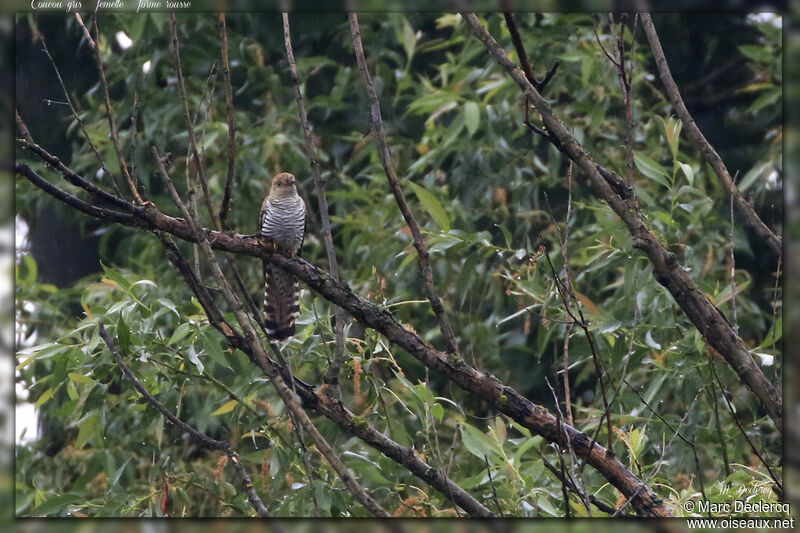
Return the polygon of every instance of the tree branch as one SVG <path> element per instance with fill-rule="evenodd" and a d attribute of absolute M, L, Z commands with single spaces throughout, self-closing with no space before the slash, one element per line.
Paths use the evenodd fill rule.
<path fill-rule="evenodd" d="M 220 223 L 216 215 L 212 205 L 208 188 L 205 161 L 201 158 L 194 133 L 194 127 L 191 118 L 186 95 L 185 82 L 181 64 L 180 53 L 180 44 L 177 33 L 177 26 L 174 12 L 170 12 L 170 21 L 171 39 L 175 69 L 178 82 L 178 87 L 192 155 L 195 160 L 205 203 L 213 225 L 216 229 L 221 229 Z"/>
<path fill-rule="evenodd" d="M 642 21 L 656 64 L 660 78 L 668 93 L 677 114 L 685 126 L 691 140 L 700 150 L 705 160 L 712 166 L 723 185 L 733 197 L 736 205 L 743 218 L 746 225 L 755 233 L 758 238 L 767 244 L 771 252 L 777 257 L 782 255 L 782 238 L 775 235 L 756 214 L 752 206 L 737 188 L 723 161 L 702 133 L 686 107 L 681 96 L 677 85 L 673 79 L 650 14 L 645 12 L 641 14 Z"/>
<path fill-rule="evenodd" d="M 299 116 L 312 176 L 317 196 L 323 241 L 327 256 L 330 274 L 336 279 L 340 279 L 339 269 L 332 237 L 331 227 L 325 190 L 325 182 L 320 175 L 320 167 L 314 147 L 310 124 L 308 120 L 293 51 L 288 12 L 281 13 L 283 18 L 284 41 L 294 87 Z M 344 328 L 346 316 L 342 309 L 336 306 L 334 317 L 334 328 L 335 345 L 332 359 L 325 374 L 325 382 L 330 387 L 332 395 L 338 398 L 340 394 L 339 381 L 340 368 L 344 359 Z"/>
<path fill-rule="evenodd" d="M 460 506 L 472 516 L 483 517 L 494 516 L 491 512 L 466 491 L 418 457 L 412 449 L 399 444 L 377 430 L 362 417 L 357 417 L 343 406 L 341 402 L 313 389 L 313 387 L 292 376 L 288 368 L 281 368 L 282 376 L 293 384 L 293 391 L 298 394 L 304 407 L 313 409 L 328 418 L 343 430 L 355 436 L 406 468 L 412 473 L 438 490 L 454 503 Z M 230 345 L 243 351 L 255 362 L 253 353 L 244 337 L 225 322 L 222 314 L 206 288 L 197 278 L 188 263 L 170 237 L 160 232 L 157 234 L 168 253 L 168 257 L 184 278 L 189 287 L 197 297 L 212 325 L 223 334 Z"/>
<path fill-rule="evenodd" d="M 440 372 L 452 381 L 550 442 L 566 446 L 567 441 L 578 456 L 584 458 L 624 495 L 632 499 L 631 503 L 639 515 L 664 517 L 672 515 L 652 490 L 644 484 L 615 457 L 585 434 L 566 424 L 559 424 L 555 417 L 494 377 L 484 374 L 465 363 L 462 359 L 437 350 L 403 325 L 387 310 L 355 294 L 349 286 L 298 257 L 291 257 L 272 251 L 271 247 L 263 245 L 264 237 L 224 233 L 203 228 L 199 230 L 200 236 L 195 235 L 186 221 L 160 213 L 153 204 L 146 207 L 130 205 L 131 214 L 120 220 L 114 220 L 97 211 L 86 212 L 92 216 L 150 230 L 160 230 L 186 241 L 196 242 L 200 239 L 212 248 L 259 258 L 276 265 L 301 280 L 320 295 L 343 308 L 361 323 L 379 332 L 430 368 Z M 245 334 L 246 339 L 253 338 L 253 357 L 271 379 L 276 375 L 284 389 L 288 391 L 275 366 L 270 363 L 260 344 L 254 342 L 255 334 Z M 39 176 L 26 165 L 17 164 L 17 173 L 62 201 L 60 190 Z"/>
<path fill-rule="evenodd" d="M 228 49 L 228 43 L 225 13 L 223 12 L 219 14 L 219 26 L 221 45 L 222 67 L 225 86 L 226 109 L 228 129 L 227 162 L 227 169 L 225 186 L 223 199 L 219 211 L 219 220 L 223 230 L 227 225 L 227 219 L 231 198 L 232 183 L 234 178 L 235 150 L 235 138 L 236 134 L 235 113 L 233 105 L 233 92 L 230 73 L 230 67 Z"/>
<path fill-rule="evenodd" d="M 380 112 L 380 103 L 369 72 L 361 39 L 357 15 L 352 11 L 348 16 L 357 61 L 370 103 L 371 117 L 371 125 L 376 137 L 380 158 L 397 204 L 411 232 L 414 246 L 418 255 L 421 273 L 425 281 L 425 289 L 432 308 L 438 319 L 440 328 L 448 343 L 450 352 L 459 356 L 459 351 L 455 336 L 443 305 L 435 286 L 427 248 L 420 228 L 406 201 L 396 175 Z"/>
<path fill-rule="evenodd" d="M 311 437 L 319 450 L 357 501 L 363 505 L 372 515 L 379 517 L 390 517 L 388 513 L 364 491 L 324 437 L 319 432 L 304 410 L 298 403 L 283 379 L 277 366 L 272 363 L 267 356 L 263 344 L 258 340 L 258 336 L 251 323 L 249 316 L 244 312 L 242 303 L 236 298 L 221 269 L 212 250 L 207 233 L 196 230 L 198 220 L 191 219 L 190 224 L 210 267 L 213 276 L 226 301 L 233 311 L 244 335 L 245 341 L 251 350 L 258 365 L 270 379 L 271 383 L 293 417 Z M 170 182 L 161 159 L 157 158 L 160 170 L 165 181 Z M 186 213 L 186 208 L 182 205 L 181 209 Z M 177 203 L 182 204 L 181 200 L 177 197 Z"/>
<path fill-rule="evenodd" d="M 124 156 L 121 149 L 117 127 L 113 115 L 113 109 L 111 103 L 108 86 L 100 53 L 99 40 L 99 32 L 96 15 L 93 20 L 93 24 L 95 32 L 95 41 L 90 40 L 94 54 L 96 64 L 103 92 L 110 132 L 113 144 L 121 171 L 127 182 L 135 201 L 139 204 L 145 203 L 140 195 L 128 169 Z M 88 29 L 84 27 L 84 31 L 88 34 Z M 80 18 L 78 18 L 79 22 L 83 24 Z"/>
<path fill-rule="evenodd" d="M 121 194 L 113 177 L 108 170 L 106 163 L 91 139 L 80 116 L 74 106 L 59 69 L 47 46 L 45 37 L 38 29 L 38 20 L 36 30 L 42 45 L 43 50 L 47 57 L 55 73 L 67 103 L 74 118 L 77 122 L 82 132 L 87 143 L 95 155 L 103 171 L 116 190 L 118 194 Z"/>
<path fill-rule="evenodd" d="M 110 351 L 114 359 L 126 377 L 131 380 L 137 391 L 169 421 L 191 436 L 202 445 L 211 448 L 222 450 L 229 458 L 241 476 L 243 485 L 248 495 L 248 500 L 260 517 L 271 517 L 272 515 L 266 507 L 257 492 L 245 468 L 241 463 L 238 454 L 228 442 L 215 440 L 209 437 L 174 415 L 144 387 L 132 371 L 125 363 L 118 348 L 104 326 L 102 319 L 98 319 L 99 333 Z"/>
<path fill-rule="evenodd" d="M 535 77 L 533 64 L 532 66 L 526 52 L 512 13 L 510 12 L 511 4 L 511 0 L 503 0 L 504 18 L 511 37 L 512 42 L 517 53 L 523 71 L 530 82 L 541 93 L 542 93 L 557 71 L 560 65 L 560 60 L 556 60 L 550 69 L 546 74 L 544 79 L 540 81 Z"/>
<path fill-rule="evenodd" d="M 547 129 L 548 139 L 582 169 L 588 177 L 597 196 L 608 203 L 625 224 L 633 239 L 633 247 L 644 251 L 650 260 L 656 280 L 669 291 L 701 334 L 727 361 L 745 384 L 758 398 L 775 424 L 778 431 L 782 431 L 782 400 L 779 390 L 766 378 L 740 338 L 736 335 L 726 317 L 708 299 L 703 292 L 679 264 L 676 255 L 666 249 L 646 225 L 638 208 L 636 198 L 631 190 L 629 198 L 611 184 L 617 181 L 624 185 L 622 178 L 596 164 L 574 137 L 554 114 L 544 99 L 529 82 L 522 71 L 511 61 L 474 13 L 465 13 L 465 17 L 476 35 L 492 54 L 500 65 L 517 83 L 538 111 Z"/>

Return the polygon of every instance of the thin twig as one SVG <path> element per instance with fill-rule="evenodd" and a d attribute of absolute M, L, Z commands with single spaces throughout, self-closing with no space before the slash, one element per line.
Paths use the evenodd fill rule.
<path fill-rule="evenodd" d="M 725 188 L 734 198 L 736 205 L 743 217 L 744 223 L 763 241 L 767 244 L 770 251 L 777 257 L 782 255 L 782 238 L 773 233 L 758 216 L 753 207 L 740 192 L 721 158 L 710 143 L 701 132 L 684 103 L 679 90 L 672 76 L 650 14 L 645 12 L 641 14 L 642 23 L 654 57 L 660 78 L 668 93 L 674 109 L 683 123 L 691 140 L 700 150 L 704 158 L 712 167 Z"/>
<path fill-rule="evenodd" d="M 614 14 L 608 13 L 609 26 L 614 40 L 616 44 L 615 51 L 617 60 L 614 64 L 617 70 L 619 82 L 623 97 L 623 102 L 625 110 L 625 138 L 626 160 L 626 182 L 629 186 L 633 185 L 634 162 L 633 161 L 633 128 L 631 73 L 626 68 L 626 64 L 625 59 L 626 55 L 624 33 L 625 35 L 625 20 L 626 14 L 622 14 L 622 19 L 619 34 L 615 28 Z M 631 50 L 631 71 L 633 66 L 634 52 L 633 47 Z M 638 13 L 634 19 L 634 28 L 638 17 Z"/>
<path fill-rule="evenodd" d="M 729 238 L 730 252 L 729 256 L 730 266 L 729 270 L 730 274 L 731 297 L 730 299 L 732 324 L 734 332 L 739 335 L 739 327 L 736 304 L 735 260 L 735 236 L 734 213 L 734 194 L 730 192 L 729 196 L 730 200 L 729 204 L 730 210 L 730 227 Z M 733 178 L 734 185 L 738 173 Z"/>
<path fill-rule="evenodd" d="M 774 290 L 772 304 L 772 334 L 771 334 L 773 361 L 773 381 L 777 386 L 779 383 L 779 371 L 778 367 L 780 359 L 776 350 L 776 344 L 777 310 L 778 294 L 782 275 L 781 271 L 782 265 L 782 256 L 779 256 L 775 276 Z"/>
<path fill-rule="evenodd" d="M 675 438 L 679 437 L 692 448 L 696 459 L 697 457 L 694 442 L 690 442 L 681 435 L 680 431 L 692 410 L 694 405 L 702 392 L 700 389 L 697 393 L 681 419 L 677 428 L 673 430 L 672 426 L 654 409 L 648 404 L 635 388 L 634 388 L 626 381 L 624 381 L 640 399 L 648 409 L 656 415 L 673 433 L 668 442 L 662 449 L 661 455 L 657 463 L 657 468 L 653 469 L 646 479 L 648 483 L 656 476 L 660 469 L 667 451 L 671 446 Z M 616 518 L 631 502 L 630 497 L 617 510 L 612 516 Z M 703 487 L 701 482 L 701 493 L 705 501 L 709 500 L 703 491 Z M 699 459 L 696 464 L 697 472 L 697 476 L 701 475 L 699 468 Z"/>
<path fill-rule="evenodd" d="M 170 12 L 171 43 L 176 74 L 181 102 L 192 154 L 195 160 L 205 203 L 207 209 L 213 225 L 216 229 L 220 230 L 221 226 L 211 202 L 207 178 L 204 158 L 202 158 L 197 146 L 193 123 L 191 119 L 186 92 L 184 75 L 183 74 L 180 55 L 180 43 L 178 38 L 176 18 L 174 12 Z"/>
<path fill-rule="evenodd" d="M 569 375 L 569 340 L 572 327 L 572 323 L 568 323 L 565 327 L 563 350 L 563 380 L 565 408 L 567 423 L 574 426 L 573 416 L 571 404 L 571 397 Z M 568 193 L 567 212 L 565 218 L 565 229 L 563 235 L 561 249 L 565 271 L 565 275 L 569 278 L 568 253 L 569 227 L 572 204 L 572 188 L 573 164 L 571 160 L 568 166 L 567 177 Z"/>
<path fill-rule="evenodd" d="M 526 52 L 512 13 L 510 12 L 511 4 L 511 0 L 503 0 L 503 14 L 515 49 L 519 58 L 522 69 L 528 79 L 535 88 L 542 94 L 545 89 L 556 73 L 560 65 L 560 60 L 556 60 L 552 66 L 547 72 L 543 80 L 538 81 L 534 73 L 534 68 L 529 59 Z"/>
<path fill-rule="evenodd" d="M 545 381 L 553 397 L 555 407 L 556 407 L 557 418 L 559 425 L 559 432 L 563 431 L 563 414 L 560 408 L 557 395 L 548 378 L 545 376 Z M 571 515 L 571 508 L 566 483 L 562 482 L 562 493 L 565 509 L 565 515 L 568 519 Z M 560 479 L 565 480 L 567 479 L 566 467 L 563 455 L 562 448 L 558 447 L 558 452 L 559 464 L 561 475 Z M 591 515 L 591 510 L 586 500 L 582 497 L 580 497 L 585 506 L 590 517 Z M 569 449 L 571 461 L 574 457 L 574 453 L 572 449 Z M 568 439 L 565 439 L 568 444 Z"/>
<path fill-rule="evenodd" d="M 620 68 L 620 66 L 616 59 L 608 52 L 602 43 L 598 31 L 598 17 L 596 13 L 592 13 L 593 27 L 594 34 L 597 42 L 602 51 L 606 57 L 616 68 Z"/>
<path fill-rule="evenodd" d="M 132 371 L 125 363 L 118 348 L 104 327 L 102 319 L 98 319 L 99 333 L 112 354 L 113 358 L 124 374 L 133 384 L 137 391 L 169 421 L 191 436 L 198 442 L 204 446 L 221 450 L 226 454 L 241 476 L 243 485 L 248 495 L 248 501 L 262 518 L 272 516 L 258 494 L 244 466 L 241 462 L 237 453 L 228 442 L 215 440 L 209 437 L 174 415 L 144 387 Z"/>
<path fill-rule="evenodd" d="M 497 494 L 492 477 L 491 472 L 491 468 L 486 455 L 484 453 L 484 457 L 487 471 L 490 485 L 492 491 L 493 499 L 500 517 L 504 517 L 500 503 Z"/>
<path fill-rule="evenodd" d="M 434 283 L 433 274 L 429 259 L 429 254 L 421 230 L 406 201 L 396 175 L 381 116 L 379 99 L 369 72 L 361 38 L 357 15 L 352 11 L 348 16 L 357 61 L 370 103 L 371 117 L 371 126 L 377 140 L 379 155 L 396 202 L 411 232 L 414 246 L 418 255 L 421 273 L 425 281 L 425 289 L 432 308 L 438 319 L 440 328 L 448 343 L 450 352 L 460 357 L 458 346 L 456 339 L 445 310 Z"/>
<path fill-rule="evenodd" d="M 720 389 L 731 414 L 731 417 L 742 435 L 745 439 L 752 451 L 766 468 L 775 484 L 778 491 L 782 492 L 782 482 L 773 470 L 769 463 L 763 457 L 744 429 L 741 423 L 736 415 L 736 411 L 733 406 L 717 373 L 709 350 L 709 367 L 713 377 Z"/>
<path fill-rule="evenodd" d="M 135 85 L 131 118 L 131 152 L 130 156 L 131 160 L 131 176 L 135 184 L 137 182 L 136 165 L 136 144 L 138 133 L 138 117 L 139 95 L 139 91 L 141 80 L 141 70 L 137 70 L 135 77 Z"/>
<path fill-rule="evenodd" d="M 559 481 L 566 485 L 567 488 L 583 500 L 584 494 L 579 490 L 572 480 L 567 477 L 555 466 L 547 460 L 543 453 L 539 453 L 545 467 L 559 479 Z M 610 515 L 617 513 L 617 509 L 603 502 L 590 493 L 588 496 L 589 502 L 597 507 L 601 511 Z M 615 516 L 626 517 L 630 518 L 634 516 L 624 513 L 620 513 Z"/>
<path fill-rule="evenodd" d="M 138 191 L 137 187 L 130 174 L 121 147 L 116 122 L 113 116 L 113 108 L 111 103 L 107 80 L 105 74 L 100 51 L 99 42 L 99 31 L 97 23 L 97 15 L 93 20 L 93 25 L 95 33 L 95 42 L 93 42 L 93 48 L 95 60 L 103 92 L 110 132 L 113 144 L 121 171 L 127 182 L 130 190 L 135 200 L 139 204 L 145 203 Z"/>
<path fill-rule="evenodd" d="M 219 211 L 219 216 L 220 224 L 224 230 L 227 226 L 227 218 L 231 200 L 232 183 L 234 178 L 235 152 L 235 138 L 236 134 L 235 111 L 233 104 L 233 92 L 231 80 L 225 12 L 219 14 L 219 28 L 221 44 L 222 68 L 225 85 L 226 110 L 228 129 L 227 160 L 227 166 L 226 179 L 223 199 Z"/>
<path fill-rule="evenodd" d="M 711 388 L 710 393 L 712 400 L 716 429 L 716 432 L 722 456 L 726 480 L 731 474 L 730 464 L 727 451 L 727 440 L 722 433 L 722 428 L 720 420 L 715 380 L 710 380 L 710 384 Z"/>
<path fill-rule="evenodd" d="M 109 180 L 119 195 L 122 195 L 114 179 L 109 171 L 102 156 L 93 142 L 85 128 L 83 121 L 74 106 L 68 91 L 60 73 L 59 69 L 47 46 L 45 36 L 40 32 L 38 32 L 38 23 L 37 30 L 42 46 L 44 52 L 53 68 L 67 103 L 74 118 L 77 122 L 81 131 L 89 146 L 95 155 L 101 166 L 104 176 L 108 176 Z"/>
<path fill-rule="evenodd" d="M 319 163 L 314 146 L 310 123 L 309 123 L 301 90 L 299 77 L 293 51 L 288 13 L 282 12 L 285 49 L 292 77 L 299 116 L 312 177 L 314 182 L 317 196 L 323 241 L 327 256 L 330 274 L 336 279 L 340 278 L 339 269 L 332 237 L 331 227 L 325 190 L 326 183 L 321 176 Z M 336 306 L 334 313 L 334 322 L 333 326 L 335 341 L 333 356 L 323 379 L 329 388 L 332 395 L 336 398 L 340 398 L 339 374 L 344 358 L 344 330 L 346 315 L 340 307 Z"/>
<path fill-rule="evenodd" d="M 89 45 L 90 49 L 94 50 L 96 47 L 95 41 L 91 36 L 91 34 L 84 22 L 81 16 L 78 12 L 73 13 L 79 25 L 83 31 Z"/>
<path fill-rule="evenodd" d="M 689 415 L 702 390 L 698 391 L 689 407 L 684 414 L 677 429 L 673 428 L 671 424 L 645 400 L 636 388 L 623 378 L 623 383 L 628 386 L 644 405 L 673 433 L 668 443 L 661 452 L 661 459 L 659 459 L 659 468 L 662 461 L 667 450 L 671 445 L 676 436 L 678 437 L 690 447 L 694 456 L 696 470 L 698 479 L 700 482 L 700 492 L 703 496 L 703 500 L 708 500 L 702 478 L 703 473 L 700 469 L 700 460 L 697 455 L 697 449 L 694 443 L 694 435 L 692 435 L 692 440 L 690 441 L 680 433 L 681 428 Z M 649 474 L 648 479 L 652 479 L 658 471 L 658 467 Z"/>
<path fill-rule="evenodd" d="M 539 83 L 534 74 L 534 68 L 528 57 L 523 43 L 512 13 L 508 11 L 510 0 L 503 0 L 503 6 L 504 10 L 503 15 L 511 37 L 512 43 L 516 51 L 523 71 L 528 79 L 538 89 Z"/>
<path fill-rule="evenodd" d="M 16 124 L 20 131 L 23 136 L 24 140 L 30 145 L 35 145 L 34 141 L 27 126 L 19 114 L 18 110 L 15 107 L 15 118 Z M 25 147 L 24 143 L 22 147 Z"/>
<path fill-rule="evenodd" d="M 548 253 L 545 249 L 543 254 L 547 261 L 559 295 L 564 306 L 566 312 L 573 321 L 584 331 L 597 372 L 604 408 L 604 416 L 607 422 L 608 444 L 607 448 L 608 452 L 613 453 L 612 447 L 613 443 L 613 432 L 610 417 L 610 407 L 605 382 L 607 378 L 605 371 L 600 359 L 595 339 L 584 316 L 571 282 L 568 277 L 563 281 L 557 273 Z M 571 302 L 575 302 L 578 315 L 576 317 L 571 309 Z M 597 427 L 602 426 L 603 418 L 602 416 Z M 565 263 L 565 271 L 568 272 L 568 267 Z"/>

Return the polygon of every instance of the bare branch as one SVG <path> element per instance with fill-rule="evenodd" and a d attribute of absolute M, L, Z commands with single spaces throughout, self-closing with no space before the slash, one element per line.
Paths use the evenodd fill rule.
<path fill-rule="evenodd" d="M 177 33 L 177 26 L 174 12 L 170 12 L 170 20 L 171 40 L 175 67 L 178 83 L 178 87 L 189 139 L 191 152 L 196 164 L 205 203 L 207 209 L 213 225 L 217 230 L 222 229 L 211 202 L 210 195 L 208 188 L 205 161 L 199 152 L 187 100 L 184 75 L 183 74 L 180 56 L 180 44 Z"/>
<path fill-rule="evenodd" d="M 489 33 L 473 12 L 465 15 L 475 34 L 484 44 L 502 67 L 516 82 L 536 108 L 547 129 L 548 139 L 554 140 L 554 145 L 576 163 L 588 177 L 597 196 L 606 201 L 625 224 L 633 239 L 633 247 L 644 251 L 650 260 L 656 280 L 666 288 L 707 341 L 724 357 L 746 385 L 759 399 L 771 417 L 778 431 L 782 431 L 782 397 L 777 387 L 765 377 L 759 366 L 755 362 L 743 342 L 735 333 L 724 315 L 708 299 L 703 292 L 679 264 L 676 255 L 666 249 L 647 226 L 638 207 L 635 195 L 630 190 L 630 198 L 612 184 L 618 180 L 622 186 L 626 185 L 623 179 L 595 163 L 575 138 L 553 113 L 550 107 Z"/>
<path fill-rule="evenodd" d="M 512 13 L 510 12 L 511 4 L 511 0 L 503 0 L 504 17 L 515 49 L 519 58 L 522 69 L 528 79 L 531 83 L 540 93 L 544 92 L 546 87 L 554 76 L 560 65 L 560 60 L 556 60 L 552 66 L 547 72 L 543 80 L 538 81 L 534 73 L 534 68 L 529 59 L 526 52 Z"/>
<path fill-rule="evenodd" d="M 332 238 L 331 227 L 325 190 L 325 182 L 320 175 L 320 166 L 315 152 L 313 140 L 302 94 L 292 46 L 288 12 L 282 13 L 283 20 L 284 40 L 288 62 L 290 67 L 305 145 L 317 196 L 323 241 L 327 256 L 330 274 L 336 279 L 340 279 L 338 264 Z M 344 327 L 347 315 L 340 308 L 336 306 L 334 318 L 334 330 L 335 344 L 333 356 L 325 375 L 325 381 L 334 397 L 340 397 L 339 379 L 340 369 L 344 359 Z"/>
<path fill-rule="evenodd" d="M 46 42 L 44 35 L 39 32 L 38 34 L 44 51 L 53 68 L 67 103 L 73 116 L 77 122 L 87 142 L 101 166 L 101 168 L 114 187 L 118 194 L 121 194 L 113 177 L 109 171 L 105 162 L 89 135 L 85 128 L 83 121 L 72 103 L 71 98 L 61 75 L 57 65 L 48 48 Z"/>
<path fill-rule="evenodd" d="M 227 32 L 226 25 L 225 12 L 219 13 L 219 27 L 221 43 L 222 67 L 225 84 L 226 109 L 228 129 L 227 162 L 227 169 L 225 186 L 223 199 L 219 211 L 219 219 L 223 230 L 227 225 L 227 217 L 230 205 L 231 197 L 232 184 L 234 177 L 235 153 L 235 138 L 236 134 L 235 113 L 233 105 L 233 91 L 231 82 Z"/>
<path fill-rule="evenodd" d="M 760 239 L 766 243 L 773 254 L 777 257 L 782 255 L 782 239 L 770 230 L 758 216 L 751 205 L 737 188 L 726 166 L 711 144 L 702 133 L 689 112 L 684 103 L 677 85 L 673 79 L 650 14 L 645 12 L 640 15 L 656 64 L 661 79 L 670 97 L 674 109 L 685 126 L 691 140 L 700 150 L 705 160 L 712 166 L 723 185 L 733 197 L 737 207 L 743 218 L 745 223 Z"/>
<path fill-rule="evenodd" d="M 95 33 L 95 40 L 92 44 L 96 64 L 103 92 L 110 132 L 113 144 L 121 171 L 127 182 L 130 190 L 136 202 L 139 204 L 145 203 L 140 195 L 129 171 L 120 145 L 117 127 L 113 115 L 113 109 L 110 98 L 108 86 L 100 53 L 99 40 L 99 30 L 97 24 L 97 17 L 95 16 L 93 20 L 93 24 Z M 84 26 L 84 30 L 88 33 L 88 31 Z"/>
<path fill-rule="evenodd" d="M 396 175 L 381 116 L 380 103 L 369 72 L 361 39 L 357 15 L 352 12 L 348 14 L 357 61 L 370 103 L 371 115 L 371 126 L 376 136 L 380 158 L 397 204 L 411 232 L 414 246 L 418 255 L 421 273 L 425 281 L 425 289 L 432 308 L 439 321 L 440 328 L 448 343 L 450 352 L 459 356 L 458 344 L 441 300 L 435 286 L 427 248 L 420 227 L 406 201 Z"/>

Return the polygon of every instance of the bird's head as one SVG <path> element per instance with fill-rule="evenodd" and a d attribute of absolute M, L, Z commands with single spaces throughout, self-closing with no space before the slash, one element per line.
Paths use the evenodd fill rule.
<path fill-rule="evenodd" d="M 289 173 L 283 172 L 274 176 L 271 187 L 271 191 L 270 194 L 274 196 L 292 196 L 297 194 L 295 183 L 295 177 Z"/>

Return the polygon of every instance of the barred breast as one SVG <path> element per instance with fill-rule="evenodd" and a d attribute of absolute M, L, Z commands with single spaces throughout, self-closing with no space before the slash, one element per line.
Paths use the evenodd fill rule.
<path fill-rule="evenodd" d="M 293 336 L 295 332 L 295 319 L 299 309 L 299 282 L 292 276 L 278 267 L 264 261 L 263 268 L 265 290 L 264 303 L 265 325 L 269 338 L 280 341 Z M 298 254 L 302 244 L 305 228 L 306 209 L 302 199 L 298 196 L 292 198 L 269 198 L 265 201 L 261 221 L 261 233 L 274 241 L 282 248 Z"/>

